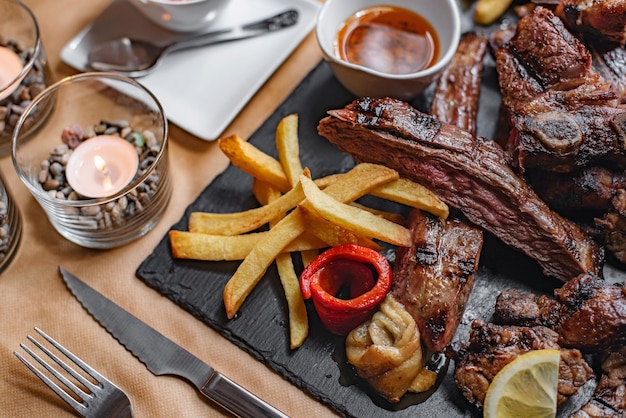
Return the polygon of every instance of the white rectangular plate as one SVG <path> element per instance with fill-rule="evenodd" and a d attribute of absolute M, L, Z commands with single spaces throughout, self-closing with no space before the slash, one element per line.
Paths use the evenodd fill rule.
<path fill-rule="evenodd" d="M 296 9 L 299 13 L 298 23 L 293 27 L 259 37 L 173 53 L 165 58 L 152 73 L 137 80 L 153 92 L 161 103 L 169 120 L 199 138 L 210 141 L 217 138 L 268 78 L 309 33 L 313 29 L 320 4 L 313 0 L 231 0 L 216 20 L 211 23 L 209 30 L 226 28 L 238 23 L 244 23 L 271 16 L 286 9 Z M 61 52 L 61 59 L 67 64 L 81 71 L 88 71 L 87 56 L 90 47 L 96 43 L 124 36 L 151 40 L 160 45 L 167 44 L 184 35 L 164 30 L 150 22 L 125 0 L 114 0 L 109 7 L 90 24 L 65 45 Z"/>

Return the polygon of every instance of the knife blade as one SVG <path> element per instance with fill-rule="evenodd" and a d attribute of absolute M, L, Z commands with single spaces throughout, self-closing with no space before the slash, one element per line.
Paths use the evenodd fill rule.
<path fill-rule="evenodd" d="M 79 302 L 94 318 L 102 326 L 129 351 L 136 357 L 155 375 L 173 375 L 184 379 L 193 384 L 202 394 L 238 417 L 288 417 L 281 412 L 217 371 L 192 354 L 169 339 L 106 297 L 60 266 L 60 272 L 67 287 Z"/>

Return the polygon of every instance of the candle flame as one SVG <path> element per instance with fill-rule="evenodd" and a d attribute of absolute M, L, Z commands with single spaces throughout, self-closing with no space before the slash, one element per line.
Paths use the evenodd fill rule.
<path fill-rule="evenodd" d="M 106 190 L 110 190 L 112 188 L 112 184 L 109 173 L 109 170 L 104 159 L 98 155 L 95 155 L 93 160 L 96 167 L 102 172 L 103 176 L 103 183 L 104 187 Z"/>

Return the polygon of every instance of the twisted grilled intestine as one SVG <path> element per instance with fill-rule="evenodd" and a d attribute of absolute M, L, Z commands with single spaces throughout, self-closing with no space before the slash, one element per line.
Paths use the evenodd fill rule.
<path fill-rule="evenodd" d="M 407 391 L 422 392 L 429 389 L 435 382 L 437 377 L 435 373 L 424 368 L 425 360 L 422 351 L 419 331 L 414 320 L 401 304 L 389 293 L 372 318 L 350 332 L 346 339 L 346 351 L 348 362 L 354 366 L 359 376 L 363 378 L 380 394 L 392 402 L 398 402 Z"/>

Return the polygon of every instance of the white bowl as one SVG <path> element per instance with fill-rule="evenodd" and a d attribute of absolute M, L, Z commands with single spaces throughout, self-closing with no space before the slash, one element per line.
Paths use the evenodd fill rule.
<path fill-rule="evenodd" d="M 339 81 L 352 93 L 357 96 L 384 97 L 388 96 L 403 100 L 411 100 L 429 86 L 450 61 L 456 51 L 460 37 L 460 15 L 456 0 L 326 0 L 318 14 L 316 29 L 316 37 L 325 58 Z M 430 22 L 437 33 L 439 41 L 439 56 L 435 64 L 421 71 L 408 74 L 388 74 L 342 60 L 334 54 L 334 46 L 338 31 L 346 20 L 360 10 L 379 5 L 397 6 L 414 11 Z"/>
<path fill-rule="evenodd" d="M 178 32 L 192 32 L 199 31 L 205 28 L 213 21 L 228 2 L 230 0 L 129 0 L 139 11 L 149 19 L 158 25 L 166 29 Z"/>

